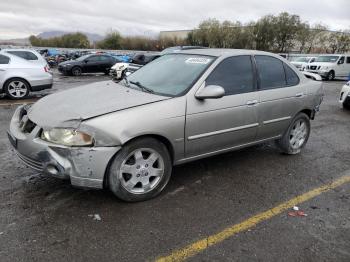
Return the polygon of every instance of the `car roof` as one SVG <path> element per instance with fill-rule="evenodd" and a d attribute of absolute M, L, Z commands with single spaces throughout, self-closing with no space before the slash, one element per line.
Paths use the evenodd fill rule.
<path fill-rule="evenodd" d="M 27 51 L 31 52 L 38 53 L 36 50 L 30 49 L 16 48 L 9 48 L 5 49 L 1 49 L 1 51 L 6 51 L 4 52 L 11 51 Z"/>
<path fill-rule="evenodd" d="M 208 48 L 206 49 L 196 49 L 182 50 L 178 52 L 175 53 L 180 54 L 186 54 L 203 55 L 219 57 L 222 56 L 227 56 L 246 55 L 268 55 L 277 57 L 281 57 L 278 55 L 267 52 L 255 50 L 237 49 L 224 49 Z"/>
<path fill-rule="evenodd" d="M 342 56 L 345 54 L 321 54 L 318 56 Z"/>

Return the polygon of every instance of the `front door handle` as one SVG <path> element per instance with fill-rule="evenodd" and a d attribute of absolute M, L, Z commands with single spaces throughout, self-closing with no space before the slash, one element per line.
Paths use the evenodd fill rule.
<path fill-rule="evenodd" d="M 297 97 L 302 97 L 304 95 L 301 91 L 301 93 L 298 93 L 294 96 Z"/>
<path fill-rule="evenodd" d="M 248 100 L 246 104 L 249 106 L 253 106 L 257 104 L 259 102 L 256 100 L 250 100 L 249 102 Z"/>

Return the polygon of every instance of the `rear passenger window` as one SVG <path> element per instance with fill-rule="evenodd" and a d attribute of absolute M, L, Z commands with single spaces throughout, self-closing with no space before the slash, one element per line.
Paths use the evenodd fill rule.
<path fill-rule="evenodd" d="M 38 57 L 32 53 L 27 51 L 6 51 L 9 53 L 17 56 L 27 60 L 38 60 Z"/>
<path fill-rule="evenodd" d="M 2 55 L 0 55 L 0 64 L 9 64 L 10 59 L 9 58 L 9 57 Z"/>
<path fill-rule="evenodd" d="M 252 64 L 250 56 L 234 56 L 226 59 L 219 64 L 209 76 L 206 80 L 206 85 L 219 85 L 225 89 L 225 95 L 231 95 L 250 92 L 254 90 L 254 81 Z"/>
<path fill-rule="evenodd" d="M 348 57 L 346 57 L 346 63 L 350 64 L 350 56 Z"/>
<path fill-rule="evenodd" d="M 263 89 L 269 89 L 278 88 L 286 86 L 285 74 L 283 65 L 282 61 L 276 58 L 268 56 L 263 56 L 259 55 L 255 57 L 258 71 L 260 79 L 260 88 Z"/>
<path fill-rule="evenodd" d="M 297 75 L 287 64 L 283 63 L 284 69 L 285 70 L 286 82 L 288 86 L 293 86 L 299 84 L 299 77 Z"/>
<path fill-rule="evenodd" d="M 30 52 L 26 52 L 27 59 L 30 60 L 38 60 L 38 58 L 34 53 Z"/>

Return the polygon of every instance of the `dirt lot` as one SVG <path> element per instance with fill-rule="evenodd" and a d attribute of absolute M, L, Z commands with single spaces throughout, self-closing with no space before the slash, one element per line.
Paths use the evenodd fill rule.
<path fill-rule="evenodd" d="M 312 132 L 309 142 L 302 154 L 294 156 L 287 156 L 280 153 L 273 144 L 266 144 L 198 161 L 175 168 L 172 179 L 164 193 L 154 200 L 133 204 L 121 202 L 106 190 L 97 191 L 77 189 L 70 186 L 69 182 L 41 175 L 23 165 L 17 158 L 7 140 L 6 131 L 15 107 L 3 98 L 0 101 L 0 261 L 152 261 L 221 231 L 231 226 L 245 221 L 255 215 L 275 207 L 285 201 L 345 176 L 350 176 L 350 111 L 344 111 L 336 101 L 343 81 L 325 82 L 326 96 L 316 120 L 312 122 Z M 286 210 L 249 228 L 202 249 L 198 254 L 189 257 L 189 261 L 350 261 L 350 183 L 345 183 L 298 205 L 308 216 L 304 217 L 291 217 Z M 54 89 L 48 92 L 54 92 L 91 82 L 109 79 L 102 75 L 90 75 L 77 78 L 56 76 Z M 94 220 L 94 214 L 98 214 L 102 220 Z"/>

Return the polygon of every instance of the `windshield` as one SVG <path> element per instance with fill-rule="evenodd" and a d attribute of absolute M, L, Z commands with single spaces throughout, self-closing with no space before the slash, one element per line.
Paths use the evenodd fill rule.
<path fill-rule="evenodd" d="M 89 57 L 91 55 L 85 55 L 83 56 L 82 56 L 76 59 L 78 61 L 82 61 Z"/>
<path fill-rule="evenodd" d="M 170 53 L 172 53 L 176 51 L 181 51 L 181 47 L 175 46 L 177 47 L 171 47 L 167 48 L 160 52 L 162 53 L 159 54 L 164 55 Z"/>
<path fill-rule="evenodd" d="M 314 62 L 327 62 L 334 63 L 338 60 L 339 56 L 320 56 L 316 58 Z"/>
<path fill-rule="evenodd" d="M 309 61 L 311 59 L 308 57 L 299 57 L 294 60 L 292 61 L 297 62 L 305 62 L 305 63 Z"/>
<path fill-rule="evenodd" d="M 127 79 L 124 83 L 128 84 L 129 83 L 131 87 L 136 86 L 136 88 L 145 87 L 145 89 L 156 94 L 168 96 L 177 96 L 186 92 L 202 74 L 214 60 L 216 58 L 209 56 L 182 54 L 168 54 L 161 57 L 146 65 L 127 77 Z"/>

